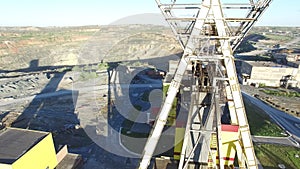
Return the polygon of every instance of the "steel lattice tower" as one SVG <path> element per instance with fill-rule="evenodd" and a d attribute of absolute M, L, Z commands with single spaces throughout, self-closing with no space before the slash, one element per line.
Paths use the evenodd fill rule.
<path fill-rule="evenodd" d="M 205 165 L 209 168 L 221 168 L 232 165 L 235 158 L 237 158 L 240 168 L 249 168 L 253 169 L 258 167 L 241 93 L 235 68 L 233 52 L 239 45 L 258 19 L 270 4 L 272 0 L 247 0 L 231 3 L 222 3 L 221 0 L 181 0 L 172 0 L 171 1 L 156 0 L 157 4 L 179 42 L 184 51 L 172 81 L 168 90 L 167 96 L 155 122 L 153 130 L 146 144 L 140 164 L 139 169 L 146 169 L 150 162 L 157 144 L 167 120 L 171 107 L 176 96 L 180 89 L 183 80 L 188 80 L 190 84 L 188 94 L 190 94 L 190 100 L 186 102 L 189 108 L 186 125 L 183 133 L 180 133 L 183 139 L 180 149 L 179 164 L 178 168 L 187 168 L 188 164 L 192 162 Z M 225 113 L 226 108 L 229 110 L 230 120 L 229 124 L 222 124 L 221 118 Z"/>

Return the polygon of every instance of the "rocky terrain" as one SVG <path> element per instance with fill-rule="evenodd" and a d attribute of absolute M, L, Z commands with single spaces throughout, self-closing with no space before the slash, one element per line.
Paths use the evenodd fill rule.
<path fill-rule="evenodd" d="M 297 117 L 300 117 L 300 104 L 299 106 L 300 98 L 298 97 L 289 97 L 279 96 L 269 95 L 263 92 L 264 88 L 256 88 L 252 86 L 241 86 L 242 91 L 252 95 L 270 105 L 282 111 Z M 284 89 L 280 89 L 287 92 L 290 91 L 294 91 L 292 90 Z M 297 89 L 296 92 L 299 92 Z M 267 87 L 264 89 L 268 89 Z M 272 90 L 276 90 L 278 89 L 274 89 Z"/>
<path fill-rule="evenodd" d="M 91 125 L 102 126 L 92 131 L 104 136 L 108 134 L 107 123 L 115 123 L 113 119 L 108 120 L 108 86 L 111 70 L 119 65 L 128 66 L 142 66 L 158 67 L 164 70 L 168 68 L 167 60 L 178 59 L 177 54 L 182 51 L 168 28 L 161 26 L 123 25 L 125 26 L 98 26 L 50 28 L 24 27 L 17 28 L 7 27 L 2 27 L 0 37 L 0 127 L 14 127 L 46 131 L 52 132 L 56 146 L 63 145 L 68 145 L 70 151 L 81 154 L 86 160 L 86 168 L 99 168 L 99 162 L 103 168 L 115 168 L 123 165 L 123 161 L 128 162 L 126 158 L 115 155 L 120 153 L 112 153 L 108 149 L 103 149 L 92 142 L 86 133 Z M 111 137 L 104 137 L 105 146 L 114 147 L 119 144 L 110 141 Z"/>
<path fill-rule="evenodd" d="M 100 26 L 78 27 L 70 28 L 66 27 L 60 28 L 12 28 L 7 27 L 1 28 L 0 41 L 0 66 L 2 71 L 7 70 L 16 70 L 30 67 L 31 69 L 43 66 L 76 65 L 86 63 L 95 63 L 101 60 L 112 61 L 122 61 L 130 59 L 141 59 L 168 55 L 178 51 L 179 47 L 176 41 L 168 28 L 160 26 L 123 25 L 125 26 Z M 33 63 L 32 60 L 38 60 Z M 128 53 L 131 53 L 129 58 Z"/>
<path fill-rule="evenodd" d="M 161 26 L 150 26 L 133 25 L 129 26 L 100 26 L 78 27 L 70 28 L 66 27 L 62 28 L 38 28 L 34 27 L 14 28 L 5 27 L 1 29 L 0 42 L 0 80 L 1 84 L 0 89 L 2 99 L 37 94 L 50 80 L 55 72 L 63 72 L 71 69 L 76 65 L 84 65 L 94 63 L 98 63 L 101 61 L 107 62 L 128 61 L 140 62 L 152 64 L 160 63 L 165 67 L 165 62 L 158 61 L 151 58 L 160 58 L 181 52 L 181 50 L 177 44 L 169 29 Z"/>

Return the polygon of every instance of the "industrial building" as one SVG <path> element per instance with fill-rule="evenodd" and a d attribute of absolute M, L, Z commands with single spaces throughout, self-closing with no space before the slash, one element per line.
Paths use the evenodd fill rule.
<path fill-rule="evenodd" d="M 1 131 L 0 136 L 0 168 L 3 169 L 51 169 L 55 167 L 58 163 L 57 159 L 54 145 L 51 133 L 13 128 L 8 128 Z"/>
<path fill-rule="evenodd" d="M 239 72 L 239 76 L 242 80 L 243 85 L 249 85 L 260 86 L 258 85 L 267 86 L 278 87 L 282 85 L 282 82 L 287 78 L 285 77 L 289 77 L 291 83 L 290 84 L 291 87 L 299 87 L 300 83 L 300 71 L 299 64 L 291 65 L 284 65 L 272 62 L 254 61 L 237 61 L 241 63 L 240 64 L 238 72 Z"/>
<path fill-rule="evenodd" d="M 63 168 L 59 166 L 64 166 L 64 169 L 75 169 L 81 165 L 82 158 L 77 155 L 68 153 L 67 147 L 65 146 L 56 153 L 56 151 L 53 140 L 51 132 L 46 132 L 15 128 L 6 128 L 1 130 L 0 131 L 0 168 L 3 169 L 52 169 L 54 168 L 59 169 Z M 77 158 L 69 158 L 74 156 Z"/>

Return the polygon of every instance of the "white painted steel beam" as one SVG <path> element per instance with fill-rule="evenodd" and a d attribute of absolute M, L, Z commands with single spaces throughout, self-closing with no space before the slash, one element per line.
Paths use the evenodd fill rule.
<path fill-rule="evenodd" d="M 225 93 L 227 95 L 227 100 L 231 117 L 231 123 L 240 126 L 240 142 L 236 145 L 239 159 L 239 163 L 241 167 L 247 167 L 251 169 L 257 168 L 256 158 L 254 152 L 251 136 L 237 77 L 234 63 L 233 52 L 253 26 L 254 24 L 269 5 L 272 0 L 249 0 L 249 3 L 240 3 L 222 4 L 220 0 L 199 0 L 199 3 L 191 3 L 181 4 L 174 0 L 169 3 L 163 3 L 159 0 L 156 0 L 157 4 L 170 26 L 181 46 L 184 52 L 168 91 L 167 96 L 154 125 L 154 128 L 145 146 L 139 168 L 146 169 L 149 165 L 155 149 L 164 127 L 174 100 L 179 89 L 184 75 L 188 65 L 192 61 L 205 63 L 205 65 L 209 65 L 213 63 L 221 63 L 225 70 L 226 77 L 221 77 L 228 82 L 223 84 Z M 190 133 L 200 133 L 195 135 L 199 136 L 191 147 L 187 149 L 189 144 L 190 138 L 184 138 L 182 151 L 179 168 L 185 168 L 192 157 L 192 153 L 196 150 L 197 145 L 207 139 L 207 131 L 217 131 L 218 139 L 218 146 L 220 165 L 218 168 L 224 168 L 224 162 L 221 156 L 221 130 L 219 100 L 219 93 L 212 101 L 215 106 L 211 111 L 209 117 L 203 126 L 204 131 L 196 131 L 190 128 L 194 121 L 188 119 L 185 136 L 192 137 Z M 235 17 L 224 17 L 223 10 L 248 10 L 247 14 L 245 18 Z M 194 15 L 181 17 L 175 12 L 179 10 L 182 11 L 193 11 Z M 197 111 L 197 104 L 191 103 L 189 119 L 193 112 Z M 230 23 L 238 23 L 237 29 L 232 27 Z M 218 122 L 214 125 L 215 118 Z M 207 156 L 208 151 L 203 151 Z M 220 69 L 219 72 L 224 76 Z M 213 87 L 218 87 L 214 84 Z M 193 150 L 188 152 L 187 150 Z"/>

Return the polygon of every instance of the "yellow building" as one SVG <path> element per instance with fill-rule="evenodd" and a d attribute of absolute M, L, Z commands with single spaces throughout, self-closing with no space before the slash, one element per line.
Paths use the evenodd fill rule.
<path fill-rule="evenodd" d="M 3 169 L 52 169 L 56 167 L 58 163 L 57 156 L 56 158 L 56 153 L 51 133 L 38 131 L 27 130 L 23 129 L 11 128 L 7 128 L 0 131 L 0 168 Z"/>

